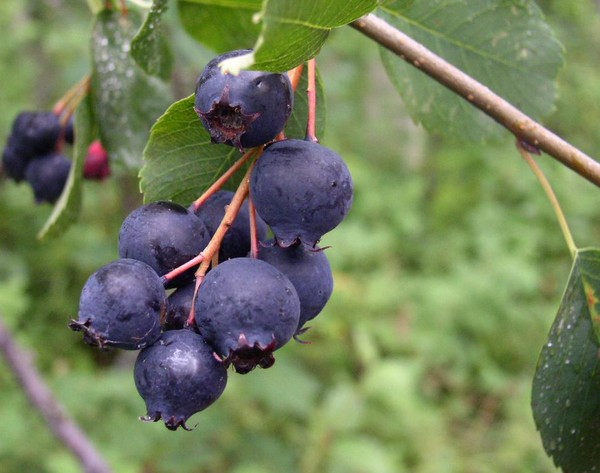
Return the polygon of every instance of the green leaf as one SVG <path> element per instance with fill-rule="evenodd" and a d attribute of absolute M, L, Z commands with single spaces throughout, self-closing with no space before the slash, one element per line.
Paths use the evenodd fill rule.
<path fill-rule="evenodd" d="M 253 16 L 261 10 L 262 0 L 179 0 L 178 5 L 180 20 L 185 30 L 198 41 L 220 53 L 232 50 L 252 48 L 260 32 L 260 25 L 253 21 Z"/>
<path fill-rule="evenodd" d="M 158 77 L 164 80 L 169 79 L 172 71 L 173 63 L 173 57 L 169 46 L 163 34 L 162 21 L 162 15 L 166 11 L 168 4 L 168 0 L 154 0 L 151 8 L 142 27 L 133 39 L 131 43 L 131 55 L 140 67 L 147 73 Z"/>
<path fill-rule="evenodd" d="M 235 72 L 251 66 L 255 69 L 281 72 L 289 70 L 318 54 L 331 29 L 342 26 L 371 11 L 377 6 L 377 0 L 263 0 L 179 0 L 179 7 L 181 21 L 188 33 L 204 44 L 220 52 L 237 49 L 254 48 L 254 54 L 228 60 L 228 68 Z"/>
<path fill-rule="evenodd" d="M 386 2 L 379 10 L 379 15 L 391 24 L 482 83 L 536 120 L 548 115 L 553 109 L 556 96 L 556 76 L 563 63 L 562 48 L 534 2 L 530 0 L 507 1 L 501 0 L 421 0 L 410 2 L 398 0 Z M 502 129 L 490 118 L 462 99 L 392 53 L 382 48 L 382 60 L 392 81 L 398 90 L 414 120 L 432 132 L 474 141 L 501 135 Z"/>
<path fill-rule="evenodd" d="M 144 154 L 145 163 L 140 173 L 140 186 L 146 202 L 161 200 L 172 200 L 187 206 L 195 199 L 241 155 L 237 150 L 229 146 L 212 144 L 208 133 L 202 125 L 194 110 L 194 94 L 173 104 L 157 122 L 152 129 Z"/>
<path fill-rule="evenodd" d="M 38 234 L 38 238 L 55 237 L 63 233 L 72 224 L 76 221 L 81 211 L 82 201 L 83 166 L 87 153 L 88 148 L 94 138 L 94 118 L 90 96 L 88 95 L 79 105 L 76 111 L 74 124 L 75 134 L 74 152 L 70 172 L 65 187 L 50 216 Z"/>
<path fill-rule="evenodd" d="M 111 164 L 121 164 L 129 168 L 137 169 L 141 164 L 142 153 L 147 140 L 150 128 L 171 100 L 171 95 L 166 84 L 158 79 L 147 75 L 135 62 L 129 53 L 131 48 L 131 40 L 137 30 L 134 11 L 125 16 L 117 11 L 102 11 L 97 15 L 92 38 L 92 57 L 93 61 L 92 82 L 92 96 L 100 130 L 100 136 L 104 146 L 111 157 Z"/>
<path fill-rule="evenodd" d="M 261 12 L 256 18 L 262 22 L 261 33 L 255 44 L 251 55 L 229 59 L 225 67 L 235 73 L 239 69 L 250 67 L 254 69 L 280 72 L 289 70 L 296 66 L 317 55 L 328 36 L 331 29 L 345 25 L 373 10 L 377 5 L 377 0 L 265 0 Z"/>
<path fill-rule="evenodd" d="M 140 173 L 140 186 L 146 202 L 161 200 L 171 200 L 187 205 L 197 198 L 241 156 L 240 152 L 230 146 L 213 144 L 209 135 L 202 125 L 194 109 L 194 94 L 173 104 L 158 120 L 151 130 L 150 138 L 144 151 L 144 165 Z M 295 95 L 293 111 L 285 130 L 287 138 L 305 138 L 307 114 L 308 107 L 306 95 L 307 73 L 304 71 Z M 325 113 L 325 105 L 322 84 L 317 82 L 317 135 L 321 137 L 324 131 Z M 228 188 L 235 187 L 239 181 L 234 179 L 229 183 Z"/>
<path fill-rule="evenodd" d="M 570 473 L 595 471 L 600 462 L 600 356 L 600 344 L 598 336 L 598 309 L 600 305 L 600 249 L 586 249 L 578 251 L 557 316 L 539 358 L 532 389 L 532 403 L 534 419 L 540 432 L 545 450 L 553 459 L 557 466 Z"/>

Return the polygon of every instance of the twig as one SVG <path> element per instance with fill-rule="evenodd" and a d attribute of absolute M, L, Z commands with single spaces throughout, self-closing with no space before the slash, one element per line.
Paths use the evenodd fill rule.
<path fill-rule="evenodd" d="M 483 85 L 429 50 L 422 45 L 377 16 L 370 14 L 351 23 L 352 27 L 399 56 L 408 63 L 421 70 L 435 80 L 464 98 L 506 128 L 520 140 L 524 141 L 542 150 L 589 181 L 600 187 L 600 163 L 551 132 Z"/>
<path fill-rule="evenodd" d="M 0 351 L 13 372 L 31 404 L 41 413 L 51 430 L 63 445 L 78 459 L 86 473 L 109 473 L 113 471 L 91 442 L 86 435 L 70 417 L 54 396 L 52 392 L 30 361 L 30 356 L 15 342 L 0 316 Z"/>

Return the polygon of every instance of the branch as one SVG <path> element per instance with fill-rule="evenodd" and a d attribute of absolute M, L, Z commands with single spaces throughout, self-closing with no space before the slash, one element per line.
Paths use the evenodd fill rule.
<path fill-rule="evenodd" d="M 397 29 L 377 16 L 370 14 L 351 23 L 352 27 L 399 56 L 408 63 L 421 70 L 432 78 L 468 101 L 514 134 L 518 140 L 528 143 L 545 152 L 589 181 L 600 187 L 600 164 L 584 153 L 545 128 L 489 89 Z"/>
<path fill-rule="evenodd" d="M 30 402 L 43 416 L 51 430 L 59 440 L 80 462 L 86 473 L 112 473 L 112 470 L 90 441 L 86 435 L 68 415 L 64 409 L 57 401 L 52 392 L 31 363 L 29 354 L 19 347 L 0 318 L 0 352 L 4 357 L 12 370 Z"/>

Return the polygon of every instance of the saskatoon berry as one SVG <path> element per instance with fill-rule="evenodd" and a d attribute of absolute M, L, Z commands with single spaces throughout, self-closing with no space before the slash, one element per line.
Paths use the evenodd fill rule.
<path fill-rule="evenodd" d="M 293 104 L 293 91 L 287 74 L 280 74 L 267 72 L 243 70 L 237 75 L 223 74 L 218 66 L 223 60 L 249 53 L 252 50 L 237 50 L 229 52 L 211 60 L 207 65 L 196 83 L 195 96 L 195 111 L 215 143 L 222 143 L 242 149 L 262 145 L 274 139 L 283 129 L 291 113 Z"/>
<path fill-rule="evenodd" d="M 16 182 L 20 182 L 25 179 L 25 175 L 30 159 L 25 159 L 19 152 L 18 148 L 14 145 L 14 141 L 11 136 L 3 151 L 2 158 L 2 162 L 3 168 L 7 175 Z"/>
<path fill-rule="evenodd" d="M 129 350 L 141 349 L 157 340 L 161 333 L 160 322 L 166 309 L 166 294 L 160 278 L 152 268 L 143 262 L 132 259 L 120 259 L 107 264 L 91 275 L 84 286 L 80 298 L 78 320 L 71 322 L 70 329 L 83 332 L 85 342 L 98 348 L 113 347 Z"/>
<path fill-rule="evenodd" d="M 22 112 L 15 118 L 2 158 L 3 167 L 8 176 L 17 182 L 25 179 L 26 170 L 31 160 L 51 153 L 55 150 L 60 134 L 60 125 L 58 117 L 51 112 Z"/>
<path fill-rule="evenodd" d="M 161 276 L 185 263 L 199 254 L 209 242 L 209 235 L 204 223 L 191 212 L 179 204 L 166 201 L 159 201 L 142 206 L 136 209 L 127 216 L 121 227 L 119 235 L 119 254 L 121 258 L 133 258 L 147 263 Z M 193 279 L 193 274 L 196 268 L 192 268 L 176 278 L 167 285 L 170 287 L 181 286 Z"/>
<path fill-rule="evenodd" d="M 65 186 L 71 167 L 71 161 L 63 155 L 59 153 L 53 153 L 33 160 L 28 164 L 25 176 L 33 190 L 36 202 L 40 203 L 44 202 L 53 203 L 59 198 Z"/>
<path fill-rule="evenodd" d="M 286 247 L 299 241 L 309 246 L 314 247 L 322 235 L 333 229 L 342 221 L 349 211 L 353 200 L 353 182 L 349 171 L 344 161 L 337 153 L 315 142 L 291 139 L 277 142 L 268 147 L 257 161 L 251 177 L 250 192 L 257 211 L 272 229 L 279 245 Z"/>
<path fill-rule="evenodd" d="M 165 320 L 163 326 L 164 330 L 173 330 L 185 328 L 191 311 L 193 298 L 196 284 L 195 281 L 174 290 L 167 298 L 167 307 Z"/>
<path fill-rule="evenodd" d="M 71 117 L 64 127 L 63 131 L 63 135 L 64 139 L 67 143 L 72 144 L 74 143 L 75 136 L 74 135 L 74 121 L 72 117 Z"/>
<path fill-rule="evenodd" d="M 85 160 L 83 174 L 85 179 L 94 180 L 103 180 L 111 174 L 111 172 L 108 154 L 100 141 L 96 140 L 90 144 Z"/>
<path fill-rule="evenodd" d="M 19 114 L 13 123 L 11 135 L 15 141 L 16 147 L 23 158 L 30 159 L 50 153 L 55 150 L 59 138 L 61 133 L 61 127 L 59 119 L 53 112 L 39 111 L 25 112 Z"/>
<path fill-rule="evenodd" d="M 245 257 L 227 260 L 209 272 L 199 289 L 195 305 L 195 322 L 200 332 L 221 358 L 232 363 L 238 373 L 247 373 L 257 366 L 268 369 L 274 362 L 273 351 L 284 345 L 295 333 L 298 323 L 300 311 L 300 303 L 295 289 L 287 277 L 273 266 L 257 259 Z"/>
<path fill-rule="evenodd" d="M 318 249 L 314 250 L 308 249 L 302 245 L 296 245 L 286 248 L 282 248 L 274 244 L 261 248 L 259 255 L 260 259 L 274 266 L 287 276 L 294 286 L 299 296 L 301 311 L 297 331 L 301 331 L 305 323 L 318 315 L 322 310 L 331 296 L 333 289 L 333 278 L 330 265 L 324 251 Z"/>
<path fill-rule="evenodd" d="M 238 214 L 235 220 L 223 239 L 219 252 L 219 261 L 224 261 L 231 258 L 242 257 L 247 256 L 250 250 L 250 221 L 248 209 L 248 203 L 246 200 L 242 205 Z M 234 195 L 232 191 L 221 190 L 215 193 L 200 207 L 194 210 L 193 205 L 190 208 L 205 224 L 211 236 L 215 233 L 221 222 L 225 214 L 227 205 L 229 205 Z M 257 225 L 258 240 L 263 240 L 267 237 L 268 228 L 263 220 L 257 215 L 256 221 Z"/>
<path fill-rule="evenodd" d="M 190 330 L 184 329 L 164 332 L 159 340 L 139 353 L 134 369 L 134 377 L 136 388 L 146 404 L 147 415 L 140 419 L 146 421 L 156 421 L 163 419 L 167 428 L 175 430 L 179 427 L 189 430 L 185 423 L 190 416 L 206 408 L 218 399 L 224 390 L 227 382 L 227 367 L 213 356 L 213 351 L 201 336 Z"/>

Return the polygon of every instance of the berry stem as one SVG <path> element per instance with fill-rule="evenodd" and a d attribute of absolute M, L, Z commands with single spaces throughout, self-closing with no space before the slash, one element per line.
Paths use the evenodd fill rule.
<path fill-rule="evenodd" d="M 308 77 L 307 93 L 308 105 L 308 114 L 306 134 L 306 139 L 310 141 L 318 143 L 318 140 L 316 136 L 316 105 L 317 101 L 316 92 L 316 59 L 313 58 L 307 61 Z"/>
<path fill-rule="evenodd" d="M 199 255 L 193 258 L 182 265 L 172 270 L 166 274 L 162 276 L 162 280 L 164 285 L 165 285 L 170 281 L 196 265 L 201 263 L 204 259 L 204 254 L 200 253 Z"/>
<path fill-rule="evenodd" d="M 258 258 L 259 252 L 259 247 L 258 230 L 256 218 L 257 218 L 256 209 L 252 200 L 248 195 L 249 214 L 250 232 L 251 243 L 250 256 L 253 258 Z"/>
<path fill-rule="evenodd" d="M 252 148 L 239 159 L 224 173 L 196 200 L 192 203 L 194 211 L 199 208 L 230 179 L 250 158 L 258 155 L 262 151 L 258 148 Z"/>
<path fill-rule="evenodd" d="M 236 191 L 229 205 L 227 206 L 225 214 L 219 226 L 206 247 L 194 260 L 202 262 L 195 274 L 196 279 L 196 283 L 194 295 L 190 312 L 187 322 L 188 327 L 194 325 L 194 316 L 195 312 L 194 307 L 197 293 L 204 279 L 206 273 L 213 259 L 218 253 L 221 243 L 225 235 L 235 220 L 244 201 L 248 197 L 250 177 L 254 166 L 255 161 L 253 161 L 243 178 Z"/>
<path fill-rule="evenodd" d="M 292 86 L 292 90 L 295 92 L 297 89 L 301 79 L 304 67 L 304 64 L 299 64 L 301 65 L 297 66 L 293 69 L 292 69 L 287 73 L 290 80 Z"/>
<path fill-rule="evenodd" d="M 537 163 L 528 151 L 519 143 L 517 143 L 517 147 L 520 153 L 530 167 L 546 193 L 550 201 L 556 215 L 560 227 L 570 252 L 573 259 L 575 259 L 578 250 L 567 222 L 558 200 L 548 180 Z"/>
<path fill-rule="evenodd" d="M 68 90 L 60 100 L 56 102 L 53 108 L 53 113 L 61 118 L 61 125 L 65 125 L 68 121 L 83 98 L 89 93 L 91 85 L 91 76 L 87 73 L 84 77 Z"/>
<path fill-rule="evenodd" d="M 249 183 L 252 170 L 254 166 L 254 161 L 247 170 L 230 203 L 227 207 L 225 214 L 220 224 L 205 249 L 200 253 L 205 256 L 199 268 L 196 272 L 196 277 L 203 277 L 207 271 L 214 255 L 219 250 L 222 240 L 234 221 L 244 201 L 247 197 L 249 193 Z"/>

